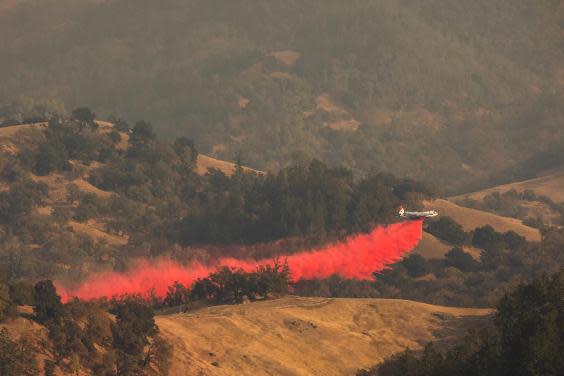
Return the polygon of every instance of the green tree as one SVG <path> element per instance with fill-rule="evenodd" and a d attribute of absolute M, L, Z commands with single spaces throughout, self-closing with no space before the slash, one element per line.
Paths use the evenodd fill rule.
<path fill-rule="evenodd" d="M 185 287 L 177 281 L 175 281 L 172 286 L 169 286 L 166 297 L 163 302 L 166 306 L 172 307 L 175 306 L 179 306 L 188 303 L 190 293 L 189 289 Z"/>
<path fill-rule="evenodd" d="M 145 142 L 152 141 L 156 139 L 156 135 L 151 124 L 147 122 L 143 121 L 138 121 L 133 128 L 130 137 L 130 141 L 135 143 L 138 142 Z"/>
<path fill-rule="evenodd" d="M 64 308 L 61 302 L 60 296 L 57 293 L 52 281 L 48 280 L 44 280 L 35 284 L 34 289 L 34 298 L 35 302 L 34 311 L 36 319 L 40 322 L 46 322 L 49 320 L 58 319 L 62 317 L 64 313 Z"/>
<path fill-rule="evenodd" d="M 472 244 L 477 247 L 488 250 L 498 248 L 502 245 L 502 239 L 500 235 L 490 225 L 486 225 L 475 229 L 472 236 Z"/>
<path fill-rule="evenodd" d="M 112 309 L 116 316 L 116 323 L 112 325 L 113 341 L 113 347 L 116 351 L 117 355 L 117 375 L 135 375 L 142 374 L 144 369 L 147 365 L 145 349 L 149 342 L 149 338 L 157 334 L 158 330 L 155 324 L 153 311 L 145 302 L 138 298 L 130 297 L 119 303 Z"/>
<path fill-rule="evenodd" d="M 92 126 L 96 123 L 94 121 L 96 117 L 96 116 L 89 107 L 81 107 L 74 109 L 72 112 L 72 117 L 81 123 L 81 129 L 85 126 Z"/>
<path fill-rule="evenodd" d="M 405 268 L 410 276 L 416 278 L 424 275 L 429 272 L 429 267 L 426 259 L 418 254 L 412 254 L 402 260 L 402 264 Z"/>
<path fill-rule="evenodd" d="M 36 158 L 34 170 L 38 175 L 43 176 L 48 175 L 54 171 L 68 169 L 68 157 L 66 149 L 63 143 L 58 141 L 52 140 L 54 141 L 48 141 L 40 145 Z"/>
<path fill-rule="evenodd" d="M 461 225 L 457 223 L 451 218 L 447 216 L 444 216 L 435 221 L 431 222 L 427 229 L 428 232 L 434 235 L 440 239 L 444 240 L 452 244 L 459 245 L 463 243 L 466 237 L 464 230 Z"/>
<path fill-rule="evenodd" d="M 470 254 L 466 252 L 461 248 L 455 247 L 445 254 L 445 265 L 455 267 L 460 270 L 464 272 L 474 271 L 478 268 L 479 264 Z"/>
<path fill-rule="evenodd" d="M 500 331 L 501 355 L 505 375 L 560 375 L 564 373 L 564 359 L 560 351 L 564 346 L 564 306 L 563 302 L 564 282 L 564 271 L 561 271 L 550 278 L 545 276 L 527 285 L 522 285 L 512 292 L 503 297 L 497 307 L 496 324 Z"/>

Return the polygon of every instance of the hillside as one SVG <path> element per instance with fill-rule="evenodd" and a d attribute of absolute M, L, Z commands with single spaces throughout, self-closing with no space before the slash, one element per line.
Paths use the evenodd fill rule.
<path fill-rule="evenodd" d="M 406 348 L 419 349 L 428 341 L 435 340 L 447 343 L 458 340 L 465 329 L 482 324 L 491 310 L 479 309 L 451 308 L 400 300 L 370 299 L 333 299 L 289 297 L 277 300 L 234 306 L 219 306 L 188 313 L 156 317 L 156 322 L 165 338 L 171 342 L 175 349 L 171 374 L 225 375 L 354 375 L 357 368 L 366 367 Z"/>
<path fill-rule="evenodd" d="M 437 210 L 440 214 L 451 217 L 463 227 L 465 231 L 469 231 L 487 224 L 493 227 L 496 231 L 501 232 L 513 231 L 531 241 L 539 241 L 541 236 L 539 230 L 525 225 L 519 220 L 512 218 L 504 217 L 487 212 L 470 208 L 463 207 L 449 201 L 442 199 L 437 199 L 425 205 Z"/>
<path fill-rule="evenodd" d="M 103 190 L 91 184 L 88 179 L 99 170 L 104 168 L 106 164 L 95 161 L 87 165 L 78 161 L 70 161 L 75 172 L 71 174 L 56 172 L 43 176 L 31 175 L 32 180 L 38 183 L 45 184 L 48 190 L 47 198 L 40 207 L 36 207 L 36 213 L 41 216 L 52 217 L 54 208 L 66 205 L 68 200 L 68 190 L 69 184 L 74 186 L 81 194 L 91 194 L 102 200 L 111 200 L 117 193 Z M 17 145 L 28 137 L 36 141 L 42 137 L 41 133 L 47 130 L 47 123 L 40 123 L 22 124 L 5 127 L 0 127 L 0 151 L 12 155 L 19 151 Z M 102 241 L 115 246 L 125 246 L 128 242 L 128 235 L 119 235 L 110 231 L 106 223 L 109 218 L 102 220 L 91 219 L 82 223 L 74 220 L 66 222 L 67 229 L 73 232 L 87 235 L 95 241 Z M 232 176 L 236 168 L 236 164 L 232 162 L 219 160 L 205 155 L 199 154 L 193 169 L 197 174 L 204 175 L 211 169 L 216 169 L 228 176 Z M 124 152 L 129 149 L 129 134 L 120 131 L 120 140 L 115 146 L 116 150 Z M 106 121 L 96 120 L 99 134 L 110 134 L 114 129 L 114 124 Z M 0 178 L 0 191 L 9 189 L 9 185 Z M 262 173 L 242 165 L 243 171 L 247 173 Z"/>
<path fill-rule="evenodd" d="M 422 256 L 429 259 L 434 258 L 442 258 L 452 247 L 434 236 L 424 231 L 422 239 L 413 252 Z"/>
<path fill-rule="evenodd" d="M 344 165 L 360 176 L 375 169 L 413 178 L 432 180 L 448 192 L 460 192 L 485 185 L 493 175 L 536 158 L 547 150 L 563 150 L 563 113 L 564 55 L 561 45 L 563 4 L 548 0 L 484 0 L 456 3 L 439 0 L 416 2 L 389 0 L 375 2 L 326 0 L 309 1 L 205 2 L 198 0 L 164 0 L 158 5 L 145 1 L 118 0 L 6 1 L 0 2 L 0 82 L 0 122 L 23 121 L 26 115 L 39 119 L 52 113 L 87 105 L 104 118 L 112 114 L 134 121 L 141 118 L 154 124 L 161 136 L 171 139 L 183 135 L 197 140 L 200 151 L 214 158 L 232 160 L 240 153 L 245 164 L 260 170 L 274 170 L 315 157 L 331 165 Z M 540 162 L 536 171 L 548 167 Z"/>
<path fill-rule="evenodd" d="M 433 197 L 433 190 L 424 184 L 408 179 L 400 179 L 388 174 L 377 174 L 364 178 L 354 178 L 352 171 L 342 168 L 332 168 L 319 161 L 305 162 L 270 174 L 244 166 L 238 171 L 237 163 L 224 161 L 199 153 L 191 139 L 182 136 L 171 142 L 160 141 L 149 123 L 140 120 L 130 127 L 124 120 L 101 121 L 87 108 L 72 114 L 52 119 L 47 123 L 33 123 L 0 127 L 0 259 L 4 270 L 15 278 L 31 278 L 46 277 L 74 281 L 86 278 L 90 273 L 122 267 L 137 258 L 176 257 L 182 262 L 195 260 L 207 262 L 225 256 L 260 258 L 317 246 L 353 233 L 370 231 L 378 224 L 391 223 L 395 217 L 395 207 L 401 202 L 416 204 L 420 197 Z M 15 248 L 24 262 L 12 257 Z"/>
<path fill-rule="evenodd" d="M 450 197 L 449 199 L 454 201 L 461 200 L 468 198 L 475 200 L 483 200 L 485 196 L 494 192 L 502 193 L 513 189 L 520 193 L 530 189 L 539 195 L 543 195 L 548 197 L 557 203 L 564 203 L 564 168 L 552 172 L 536 178 L 504 184 L 474 192 L 459 195 Z"/>
<path fill-rule="evenodd" d="M 225 175 L 230 176 L 235 172 L 237 167 L 236 163 L 221 160 L 217 159 L 201 154 L 200 154 L 197 159 L 195 171 L 200 175 L 204 175 L 211 169 L 215 169 L 219 170 L 225 174 Z M 242 170 L 246 173 L 251 173 L 264 174 L 264 172 L 260 171 L 244 166 L 242 166 Z"/>

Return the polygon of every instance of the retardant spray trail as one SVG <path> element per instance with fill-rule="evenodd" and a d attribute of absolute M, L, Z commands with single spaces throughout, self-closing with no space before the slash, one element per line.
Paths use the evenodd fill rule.
<path fill-rule="evenodd" d="M 399 260 L 406 253 L 412 250 L 422 238 L 422 221 L 409 221 L 375 228 L 370 233 L 351 236 L 343 241 L 313 250 L 305 251 L 286 256 L 281 256 L 280 260 L 287 260 L 292 280 L 325 278 L 335 274 L 351 279 L 372 279 L 374 273 Z M 59 285 L 58 289 L 64 302 L 73 296 L 86 300 L 130 294 L 147 295 L 152 292 L 159 297 L 164 297 L 169 286 L 177 281 L 188 287 L 199 278 L 203 278 L 215 271 L 218 266 L 223 265 L 244 270 L 248 272 L 253 271 L 260 265 L 272 263 L 272 259 L 260 260 L 239 260 L 231 258 L 220 258 L 210 266 L 197 263 L 182 265 L 167 259 L 155 260 L 139 260 L 131 270 L 123 273 L 111 272 L 95 274 L 77 288 L 69 289 Z"/>

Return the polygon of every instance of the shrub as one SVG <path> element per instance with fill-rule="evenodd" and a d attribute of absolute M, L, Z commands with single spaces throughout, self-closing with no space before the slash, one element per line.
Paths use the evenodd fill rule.
<path fill-rule="evenodd" d="M 464 272 L 474 271 L 478 268 L 479 264 L 471 255 L 465 252 L 462 248 L 457 247 L 450 250 L 445 256 L 445 266 L 452 266 Z"/>
<path fill-rule="evenodd" d="M 408 275 L 415 278 L 422 276 L 428 273 L 429 269 L 427 261 L 425 258 L 418 254 L 412 254 L 402 260 L 403 265 L 407 271 Z"/>
<path fill-rule="evenodd" d="M 435 221 L 434 221 L 428 226 L 427 231 L 440 239 L 444 240 L 452 244 L 459 245 L 463 243 L 466 237 L 466 235 L 461 225 L 457 224 L 451 217 L 445 216 Z"/>

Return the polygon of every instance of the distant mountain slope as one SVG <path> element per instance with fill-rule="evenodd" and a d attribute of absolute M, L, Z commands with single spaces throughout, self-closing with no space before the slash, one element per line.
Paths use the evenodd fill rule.
<path fill-rule="evenodd" d="M 487 179 L 548 149 L 555 150 L 564 147 L 563 121 L 564 53 L 561 45 L 563 2 L 544 0 L 411 1 L 387 0 L 377 2 L 328 0 L 298 1 L 240 1 L 165 0 L 158 2 L 126 0 L 29 0 L 10 4 L 0 14 L 0 118 L 8 119 L 23 106 L 12 103 L 21 96 L 33 97 L 44 108 L 43 102 L 62 103 L 69 109 L 87 104 L 103 116 L 113 113 L 133 121 L 142 118 L 155 124 L 161 133 L 171 138 L 182 134 L 195 139 L 201 152 L 222 159 L 232 159 L 241 152 L 244 163 L 261 170 L 276 169 L 313 156 L 331 164 L 342 164 L 361 174 L 375 169 L 432 180 L 452 193 L 483 185 Z"/>
<path fill-rule="evenodd" d="M 558 170 L 537 178 L 500 185 L 482 190 L 470 193 L 454 196 L 449 199 L 455 200 L 467 198 L 477 200 L 481 200 L 487 195 L 494 192 L 502 193 L 513 189 L 518 192 L 522 192 L 526 190 L 532 190 L 538 195 L 543 195 L 548 197 L 557 203 L 564 203 L 564 167 Z"/>
<path fill-rule="evenodd" d="M 440 214 L 451 217 L 463 227 L 465 231 L 469 231 L 487 224 L 493 227 L 496 231 L 500 232 L 513 231 L 524 237 L 530 241 L 539 241 L 541 236 L 539 230 L 525 225 L 519 220 L 513 218 L 503 217 L 487 212 L 460 206 L 447 200 L 439 199 L 426 204 L 430 207 L 437 210 Z"/>
<path fill-rule="evenodd" d="M 492 310 L 439 307 L 427 304 L 401 300 L 371 299 L 336 299 L 288 297 L 283 299 L 233 306 L 221 306 L 200 310 L 190 313 L 155 317 L 160 331 L 175 349 L 171 374 L 218 375 L 354 375 L 358 368 L 368 366 L 406 348 L 419 349 L 428 341 L 435 340 L 446 342 L 459 340 L 466 329 L 482 322 Z"/>

